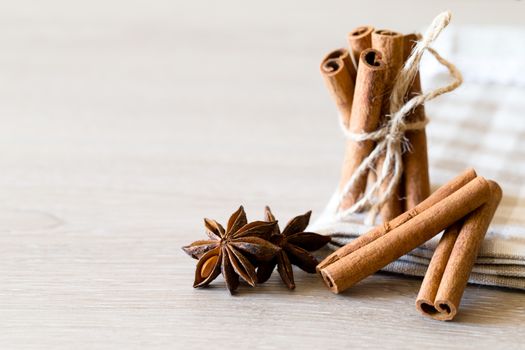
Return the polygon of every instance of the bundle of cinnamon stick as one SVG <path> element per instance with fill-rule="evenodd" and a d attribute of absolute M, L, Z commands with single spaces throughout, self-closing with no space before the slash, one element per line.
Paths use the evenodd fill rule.
<path fill-rule="evenodd" d="M 502 195 L 502 191 L 498 184 L 477 175 L 473 169 L 469 169 L 431 194 L 428 167 L 427 145 L 425 128 L 405 131 L 408 148 L 402 155 L 403 174 L 395 189 L 385 187 L 383 183 L 374 186 L 379 192 L 390 193 L 380 210 L 383 223 L 336 251 L 319 264 L 317 268 L 327 286 L 336 294 L 343 291 L 419 246 L 441 232 L 445 231 L 432 258 L 416 301 L 417 309 L 425 315 L 440 320 L 450 320 L 454 318 L 479 249 Z M 330 53 L 322 60 L 321 71 L 327 86 L 338 108 L 343 126 L 350 135 L 363 134 L 369 135 L 387 123 L 391 113 L 390 96 L 398 74 L 420 36 L 416 34 L 403 35 L 389 30 L 376 30 L 368 25 L 352 30 L 348 36 L 349 49 L 339 49 Z M 378 158 L 370 156 L 374 151 L 374 138 L 348 138 L 339 189 L 343 195 L 338 209 L 340 212 L 352 207 L 351 212 L 358 206 L 354 206 L 364 195 L 383 165 L 382 154 Z M 422 124 L 426 119 L 424 108 L 421 103 L 409 113 L 404 122 Z M 405 96 L 405 101 L 422 92 L 418 73 Z M 376 160 L 375 169 L 376 173 L 364 170 L 365 159 Z M 386 175 L 395 176 L 383 171 L 382 178 Z"/>
<path fill-rule="evenodd" d="M 357 28 L 348 34 L 348 42 L 351 50 L 339 49 L 329 53 L 321 62 L 321 72 L 340 113 L 342 124 L 349 132 L 358 134 L 372 132 L 386 123 L 390 110 L 390 95 L 396 76 L 412 50 L 413 46 L 418 38 L 416 34 L 403 35 L 389 30 L 376 30 L 368 25 Z M 424 128 L 405 132 L 405 136 L 410 147 L 403 155 L 404 174 L 402 180 L 381 209 L 382 222 L 387 222 L 401 213 L 412 208 L 428 196 L 430 192 L 426 136 Z M 358 142 L 349 139 L 347 142 L 339 188 L 341 192 L 363 160 L 371 153 L 374 147 L 374 142 L 369 140 Z M 372 183 L 375 176 L 373 172 L 363 172 L 345 195 L 340 206 L 340 211 L 350 208 L 362 197 L 368 184 Z M 423 106 L 417 106 L 406 119 L 411 122 L 426 120 Z M 421 93 L 421 86 L 418 74 L 412 84 L 406 98 Z M 379 159 L 375 167 L 376 172 L 380 172 L 383 160 Z M 384 191 L 385 184 L 379 190 Z"/>

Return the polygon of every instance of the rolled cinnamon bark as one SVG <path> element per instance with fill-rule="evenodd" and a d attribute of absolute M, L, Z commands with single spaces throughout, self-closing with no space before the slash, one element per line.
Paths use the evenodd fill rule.
<path fill-rule="evenodd" d="M 357 67 L 359 66 L 360 56 L 363 51 L 372 47 L 372 41 L 371 37 L 374 30 L 373 26 L 360 26 L 348 33 L 347 39 L 352 57 Z"/>
<path fill-rule="evenodd" d="M 463 223 L 463 220 L 461 220 L 445 230 L 441 239 L 432 256 L 432 258 L 428 267 L 416 300 L 416 306 L 418 310 L 424 314 L 431 316 L 438 312 L 434 306 L 434 301 L 444 272 L 451 253 Z"/>
<path fill-rule="evenodd" d="M 366 277 L 376 272 L 382 268 L 420 245 L 486 202 L 490 196 L 490 187 L 488 181 L 481 177 L 477 177 L 464 186 L 444 199 L 415 216 L 403 224 L 357 250 L 320 270 L 322 276 L 327 286 L 335 293 L 340 293 Z"/>
<path fill-rule="evenodd" d="M 354 92 L 354 83 L 356 76 L 355 68 L 349 55 L 348 50 L 344 49 L 338 49 L 327 54 L 321 63 L 320 69 L 327 87 L 331 95 L 337 106 L 338 110 L 341 115 L 345 127 L 348 128 L 350 120 L 352 104 Z"/>
<path fill-rule="evenodd" d="M 490 200 L 481 207 L 469 214 L 458 232 L 457 227 L 447 231 L 441 240 L 432 258 L 416 301 L 416 307 L 423 314 L 438 320 L 452 320 L 458 312 L 459 305 L 480 247 L 491 221 L 502 197 L 502 191 L 498 184 L 493 181 L 488 181 L 491 195 Z"/>
<path fill-rule="evenodd" d="M 430 185 L 428 160 L 426 131 L 424 129 L 412 130 L 407 131 L 405 135 L 411 147 L 408 151 L 403 154 L 404 174 L 402 187 L 404 187 L 405 201 L 405 211 L 414 207 L 430 195 Z M 404 35 L 404 62 L 408 58 L 416 42 L 421 37 L 416 34 Z M 424 105 L 418 105 L 407 117 L 407 122 L 418 122 L 426 120 Z M 407 95 L 407 100 L 416 95 L 420 95 L 422 91 L 419 72 L 418 72 Z"/>
<path fill-rule="evenodd" d="M 378 226 L 367 233 L 355 239 L 328 256 L 316 267 L 318 271 L 347 255 L 368 244 L 403 224 L 453 193 L 468 183 L 477 176 L 474 169 L 469 168 L 450 181 L 443 185 L 417 206 L 407 211 L 390 221 Z"/>
<path fill-rule="evenodd" d="M 402 34 L 397 32 L 382 29 L 380 30 L 376 30 L 372 33 L 371 38 L 372 48 L 382 52 L 385 61 L 387 65 L 387 70 L 386 75 L 387 81 L 386 86 L 390 91 L 394 84 L 394 80 L 396 76 L 403 64 L 404 60 L 403 49 L 404 51 L 404 38 Z M 383 105 L 387 113 L 389 108 L 390 101 L 388 99 Z"/>
<path fill-rule="evenodd" d="M 349 126 L 349 131 L 355 133 L 370 132 L 376 130 L 379 124 L 386 66 L 381 59 L 381 53 L 372 49 L 367 49 L 361 54 L 359 63 L 351 114 L 352 115 Z M 346 144 L 346 148 L 339 188 L 341 191 L 361 163 L 370 153 L 374 146 L 374 141 L 369 141 L 357 142 L 349 139 Z M 343 210 L 352 206 L 362 195 L 366 186 L 367 172 L 357 179 L 352 188 L 348 191 L 341 204 L 340 209 Z"/>
<path fill-rule="evenodd" d="M 375 30 L 372 34 L 372 48 L 382 52 L 384 60 L 387 66 L 385 89 L 385 95 L 383 101 L 383 106 L 381 113 L 386 123 L 386 115 L 390 113 L 390 94 L 395 82 L 395 79 L 404 61 L 404 57 L 403 53 L 404 47 L 404 39 L 402 34 L 388 30 Z M 400 187 L 398 184 L 394 189 L 392 194 L 389 199 L 385 202 L 381 209 L 381 215 L 383 222 L 387 222 L 402 213 L 402 204 L 400 192 Z M 378 158 L 377 169 L 378 174 L 381 173 L 384 156 Z M 379 188 L 383 193 L 388 185 L 385 183 Z"/>

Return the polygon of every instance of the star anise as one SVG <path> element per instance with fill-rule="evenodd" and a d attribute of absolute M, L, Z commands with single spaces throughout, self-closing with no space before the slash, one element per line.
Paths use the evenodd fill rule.
<path fill-rule="evenodd" d="M 185 252 L 194 258 L 199 260 L 196 268 L 194 284 L 195 288 L 208 286 L 221 272 L 231 293 L 237 289 L 240 277 L 253 287 L 257 281 L 257 276 L 254 264 L 271 260 L 280 249 L 268 240 L 278 223 L 274 220 L 247 222 L 247 218 L 242 205 L 229 219 L 226 230 L 216 220 L 204 219 L 206 233 L 210 239 L 197 241 L 182 248 Z"/>
<path fill-rule="evenodd" d="M 330 237 L 310 232 L 304 232 L 310 220 L 311 210 L 306 213 L 296 217 L 289 222 L 281 233 L 278 226 L 275 226 L 275 230 L 270 238 L 270 242 L 282 248 L 273 259 L 268 262 L 261 263 L 257 270 L 258 283 L 262 283 L 268 280 L 276 266 L 282 280 L 290 290 L 295 288 L 292 264 L 297 266 L 308 273 L 315 273 L 318 261 L 310 252 L 320 249 L 330 241 Z M 275 222 L 275 218 L 269 207 L 265 207 L 265 220 L 269 222 Z"/>

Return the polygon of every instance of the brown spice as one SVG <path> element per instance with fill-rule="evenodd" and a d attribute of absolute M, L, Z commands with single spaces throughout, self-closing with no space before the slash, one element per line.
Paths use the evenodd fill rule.
<path fill-rule="evenodd" d="M 279 248 L 267 241 L 275 229 L 277 222 L 271 222 L 257 221 L 248 223 L 243 206 L 230 216 L 226 230 L 216 220 L 205 219 L 206 232 L 210 239 L 197 241 L 182 248 L 186 253 L 194 258 L 199 260 L 196 266 L 194 288 L 207 286 L 222 272 L 228 288 L 232 294 L 237 289 L 240 277 L 250 285 L 255 286 L 257 279 L 254 263 L 271 260 L 279 252 Z"/>
<path fill-rule="evenodd" d="M 393 230 L 447 197 L 465 185 L 477 176 L 474 169 L 469 168 L 453 179 L 442 186 L 433 193 L 425 200 L 415 207 L 410 210 L 405 212 L 392 220 L 376 227 L 366 234 L 362 235 L 346 245 L 340 248 L 322 261 L 317 267 L 318 271 L 375 240 Z"/>
<path fill-rule="evenodd" d="M 488 202 L 467 216 L 463 223 L 458 223 L 445 232 L 433 255 L 416 301 L 416 307 L 423 314 L 438 320 L 452 320 L 458 312 L 459 305 L 480 247 L 487 230 L 502 197 L 502 190 L 496 182 L 489 181 L 491 197 Z"/>
<path fill-rule="evenodd" d="M 402 186 L 405 194 L 405 211 L 414 207 L 430 195 L 430 186 L 426 132 L 424 128 L 422 129 L 407 131 L 405 135 L 410 146 L 409 150 L 403 154 L 404 173 Z M 416 34 L 404 35 L 404 61 L 408 58 L 416 42 L 421 37 Z M 407 122 L 420 122 L 426 119 L 424 106 L 419 104 L 407 117 Z M 418 72 L 408 92 L 407 99 L 414 97 L 416 95 L 420 95 L 422 91 L 419 72 Z"/>
<path fill-rule="evenodd" d="M 320 249 L 330 241 L 330 237 L 310 232 L 304 232 L 310 220 L 311 210 L 306 213 L 298 216 L 289 221 L 281 234 L 278 225 L 270 238 L 270 241 L 281 248 L 278 254 L 271 261 L 260 263 L 257 272 L 258 283 L 263 283 L 268 280 L 276 266 L 282 280 L 289 289 L 294 289 L 295 285 L 292 264 L 297 266 L 306 272 L 311 273 L 315 273 L 315 268 L 318 262 L 311 252 Z M 265 220 L 271 222 L 275 222 L 276 220 L 269 207 L 265 207 Z"/>
<path fill-rule="evenodd" d="M 382 109 L 383 123 L 386 123 L 386 117 L 390 112 L 390 94 L 395 82 L 395 79 L 404 61 L 403 51 L 404 49 L 404 40 L 402 34 L 393 31 L 382 29 L 384 30 L 375 30 L 372 34 L 372 48 L 382 52 L 384 60 L 387 66 L 385 80 L 385 95 L 383 99 Z M 381 209 L 381 215 L 383 222 L 387 222 L 402 213 L 402 198 L 399 185 L 393 189 L 392 194 L 384 204 Z M 384 161 L 384 155 L 379 157 L 376 168 L 379 175 L 382 170 L 382 165 Z M 388 183 L 383 183 L 380 188 L 380 192 L 385 192 Z M 386 181 L 390 179 L 387 176 Z"/>
<path fill-rule="evenodd" d="M 347 39 L 353 60 L 358 69 L 361 54 L 363 51 L 372 47 L 371 36 L 374 29 L 372 26 L 360 26 L 351 31 L 347 36 Z"/>
<path fill-rule="evenodd" d="M 350 121 L 349 131 L 355 133 L 370 132 L 375 130 L 379 125 L 385 74 L 386 67 L 381 58 L 381 53 L 373 49 L 367 49 L 361 54 L 359 63 L 352 109 L 351 113 L 352 117 Z M 375 142 L 369 141 L 357 142 L 349 139 L 347 142 L 339 188 L 341 191 L 364 159 L 369 155 L 373 148 Z M 362 195 L 366 187 L 367 172 L 354 183 L 354 185 L 347 193 L 341 204 L 341 210 L 344 210 L 352 206 Z"/>
<path fill-rule="evenodd" d="M 320 70 L 325 82 L 325 84 L 335 102 L 343 121 L 344 126 L 348 128 L 350 121 L 354 90 L 354 83 L 356 75 L 355 68 L 346 49 L 338 49 L 327 54 L 321 63 Z"/>
<path fill-rule="evenodd" d="M 335 293 L 339 293 L 350 287 L 364 278 L 374 273 L 382 268 L 423 243 L 486 202 L 490 196 L 490 185 L 483 177 L 477 177 L 461 188 L 444 199 L 397 227 L 350 254 L 321 269 L 320 272 L 328 287 Z"/>

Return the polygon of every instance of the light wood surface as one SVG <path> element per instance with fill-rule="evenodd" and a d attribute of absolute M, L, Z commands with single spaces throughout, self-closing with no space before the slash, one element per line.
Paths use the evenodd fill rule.
<path fill-rule="evenodd" d="M 0 154 L 0 349 L 38 349 L 249 348 L 404 348 L 524 348 L 525 294 L 517 291 L 468 286 L 456 323 L 441 323 L 421 317 L 413 306 L 421 280 L 384 274 L 372 276 L 340 296 L 329 292 L 317 276 L 296 271 L 297 290 L 288 292 L 275 274 L 269 282 L 255 289 L 242 285 L 237 296 L 229 296 L 221 276 L 208 289 L 192 289 L 194 262 L 179 247 L 204 237 L 202 218 L 207 216 L 224 222 L 241 202 L 251 218 L 262 218 L 264 204 L 269 204 L 282 222 L 311 208 L 318 215 L 337 184 L 344 143 L 338 129 L 335 111 L 318 71 L 319 60 L 328 50 L 344 45 L 346 32 L 359 24 L 374 24 L 403 31 L 420 28 L 449 4 L 459 23 L 521 23 L 522 2 L 448 2 L 432 5 L 402 0 L 396 8 L 378 12 L 379 2 L 297 2 L 197 1 L 84 1 L 3 1 L 0 16 Z"/>

